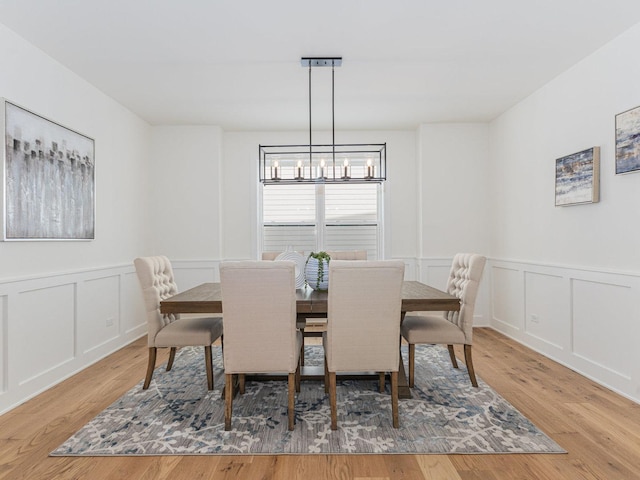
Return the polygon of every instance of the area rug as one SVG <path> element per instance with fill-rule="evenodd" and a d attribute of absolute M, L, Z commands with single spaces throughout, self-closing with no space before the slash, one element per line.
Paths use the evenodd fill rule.
<path fill-rule="evenodd" d="M 408 454 L 564 453 L 564 450 L 479 378 L 479 388 L 472 387 L 463 365 L 457 370 L 452 368 L 446 347 L 418 345 L 416 349 L 416 380 L 411 399 L 399 400 L 400 429 L 392 428 L 391 407 L 388 382 L 386 393 L 378 393 L 377 380 L 338 380 L 338 431 L 330 431 L 330 405 L 322 381 L 304 381 L 295 403 L 295 431 L 287 430 L 287 390 L 285 381 L 247 382 L 245 394 L 236 396 L 233 406 L 232 431 L 224 432 L 224 402 L 221 397 L 224 375 L 220 350 L 214 347 L 215 390 L 207 392 L 202 349 L 184 348 L 178 352 L 172 371 L 166 372 L 163 366 L 156 369 L 150 389 L 142 391 L 142 381 L 96 417 L 53 452 L 51 456 L 83 456 L 297 454 Z M 307 365 L 322 363 L 322 346 L 307 346 L 304 354 Z M 403 352 L 406 361 L 406 347 Z"/>

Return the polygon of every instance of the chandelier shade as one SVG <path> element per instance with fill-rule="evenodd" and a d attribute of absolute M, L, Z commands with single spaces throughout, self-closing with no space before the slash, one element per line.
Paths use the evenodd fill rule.
<path fill-rule="evenodd" d="M 259 145 L 259 179 L 263 184 L 278 183 L 298 183 L 303 182 L 312 183 L 350 182 L 354 183 L 371 182 L 380 182 L 386 180 L 386 143 L 376 144 L 335 144 L 335 77 L 334 68 L 342 64 L 342 57 L 301 57 L 301 66 L 309 68 L 309 143 L 305 145 Z M 312 88 L 312 67 L 332 67 L 332 144 L 313 144 L 311 89 Z"/>
<path fill-rule="evenodd" d="M 264 183 L 335 182 L 379 182 L 386 179 L 386 144 L 331 144 L 327 145 L 300 145 L 259 145 L 259 173 L 260 181 Z"/>

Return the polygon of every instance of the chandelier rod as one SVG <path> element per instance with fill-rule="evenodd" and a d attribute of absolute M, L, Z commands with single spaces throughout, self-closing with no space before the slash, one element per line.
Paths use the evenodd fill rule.
<path fill-rule="evenodd" d="M 334 60 L 332 60 L 332 156 L 334 173 L 336 168 L 335 161 L 335 99 L 334 86 L 335 82 L 334 77 L 335 75 Z"/>
<path fill-rule="evenodd" d="M 308 87 L 309 93 L 309 129 L 309 162 L 310 174 L 313 165 L 312 160 L 312 112 L 311 87 L 312 89 L 312 62 L 309 62 L 309 89 Z"/>

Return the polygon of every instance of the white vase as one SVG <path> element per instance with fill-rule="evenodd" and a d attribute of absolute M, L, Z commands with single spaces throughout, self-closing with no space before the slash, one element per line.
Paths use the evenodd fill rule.
<path fill-rule="evenodd" d="M 323 269 L 321 278 L 319 280 L 318 276 L 319 260 L 309 256 L 305 266 L 305 279 L 307 283 L 312 289 L 325 291 L 328 290 L 329 278 L 329 262 L 325 259 L 322 260 Z"/>

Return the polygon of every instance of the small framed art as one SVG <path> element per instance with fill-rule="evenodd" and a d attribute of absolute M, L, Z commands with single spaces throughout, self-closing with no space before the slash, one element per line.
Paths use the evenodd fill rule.
<path fill-rule="evenodd" d="M 594 147 L 563 157 L 556 159 L 555 190 L 555 206 L 564 206 L 599 202 L 599 163 L 600 151 L 599 147 Z"/>
<path fill-rule="evenodd" d="M 616 134 L 615 145 L 616 155 L 615 162 L 616 174 L 622 174 L 640 171 L 640 107 L 636 107 L 616 115 L 615 120 L 615 128 Z"/>
<path fill-rule="evenodd" d="M 2 224 L 2 240 L 90 240 L 94 238 L 95 222 L 95 187 L 94 140 L 88 137 L 27 110 L 4 99 L 0 99 L 2 110 L 0 126 L 4 134 L 2 198 L 3 207 Z"/>

